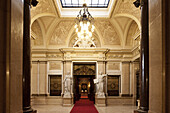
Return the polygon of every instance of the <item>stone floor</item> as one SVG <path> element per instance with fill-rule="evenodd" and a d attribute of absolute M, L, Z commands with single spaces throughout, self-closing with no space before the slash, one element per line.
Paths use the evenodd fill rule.
<path fill-rule="evenodd" d="M 37 113 L 70 113 L 70 112 L 72 108 L 73 107 L 65 107 L 58 105 L 34 105 L 31 107 L 39 112 Z M 106 107 L 96 107 L 99 113 L 133 113 L 134 109 L 136 109 L 136 106 L 108 106 Z"/>
<path fill-rule="evenodd" d="M 64 107 L 60 105 L 33 105 L 32 108 L 38 111 L 36 112 L 39 113 L 70 113 L 70 112 L 72 108 L 73 107 Z"/>
<path fill-rule="evenodd" d="M 134 110 L 138 108 L 135 106 L 112 106 L 102 107 L 98 107 L 96 106 L 97 109 L 99 113 L 134 113 Z"/>

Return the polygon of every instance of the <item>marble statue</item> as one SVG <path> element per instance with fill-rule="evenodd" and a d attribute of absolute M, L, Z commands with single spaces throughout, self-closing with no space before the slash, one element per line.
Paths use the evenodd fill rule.
<path fill-rule="evenodd" d="M 63 82 L 64 84 L 64 90 L 65 88 L 64 93 L 64 97 L 70 97 L 71 95 L 71 88 L 72 82 L 72 78 L 69 71 L 68 70 L 67 75 L 66 74 Z"/>
<path fill-rule="evenodd" d="M 75 39 L 76 41 L 73 46 L 74 47 L 78 47 L 76 46 L 84 48 L 88 48 L 92 46 L 92 47 L 96 47 L 95 43 L 94 42 L 94 38 L 90 38 L 86 39 L 77 38 Z"/>
<path fill-rule="evenodd" d="M 103 89 L 105 88 L 103 88 L 104 86 L 104 77 L 108 76 L 106 75 L 108 74 L 102 74 L 102 72 L 100 72 L 99 76 L 98 74 L 98 79 L 94 80 L 94 82 L 97 86 L 97 96 L 100 97 L 105 97 Z"/>

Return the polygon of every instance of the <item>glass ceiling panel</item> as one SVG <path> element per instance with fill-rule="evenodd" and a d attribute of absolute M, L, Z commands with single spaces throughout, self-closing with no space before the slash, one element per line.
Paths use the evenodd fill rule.
<path fill-rule="evenodd" d="M 87 6 L 93 8 L 107 8 L 109 4 L 109 1 L 111 0 L 86 0 L 87 2 Z M 60 0 L 63 8 L 71 8 L 82 7 L 82 6 L 84 2 L 83 1 L 85 0 Z"/>

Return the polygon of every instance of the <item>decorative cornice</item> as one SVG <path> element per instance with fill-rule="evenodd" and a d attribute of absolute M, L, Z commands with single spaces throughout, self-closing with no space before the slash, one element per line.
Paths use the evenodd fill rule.
<path fill-rule="evenodd" d="M 80 48 L 70 48 L 52 49 L 33 49 L 32 52 L 32 59 L 36 59 L 38 58 L 43 59 L 41 58 L 48 60 L 54 60 L 69 61 L 81 61 L 85 60 L 88 61 L 92 60 L 99 61 L 109 61 L 113 60 L 126 61 L 133 61 L 134 57 L 136 60 L 136 56 L 140 55 L 139 54 L 139 48 L 137 47 L 132 50 L 128 49 L 110 49 L 112 50 L 105 48 L 86 48 L 88 49 Z"/>

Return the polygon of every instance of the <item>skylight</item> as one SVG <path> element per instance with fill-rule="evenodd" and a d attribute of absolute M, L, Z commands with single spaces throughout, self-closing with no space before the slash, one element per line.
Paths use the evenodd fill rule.
<path fill-rule="evenodd" d="M 87 1 L 87 6 L 93 8 L 107 8 L 109 4 L 109 1 L 111 0 L 87 0 L 88 2 Z M 71 8 L 82 7 L 83 4 L 83 0 L 60 0 L 61 2 L 62 7 L 65 8 Z"/>

